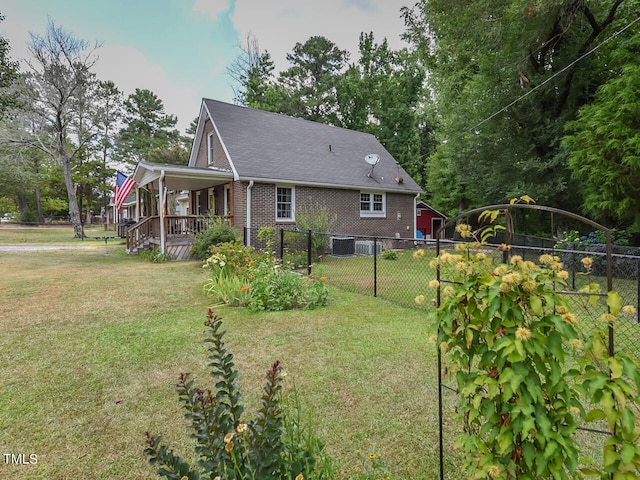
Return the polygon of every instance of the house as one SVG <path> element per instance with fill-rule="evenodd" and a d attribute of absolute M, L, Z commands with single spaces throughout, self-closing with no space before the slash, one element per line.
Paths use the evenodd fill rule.
<path fill-rule="evenodd" d="M 423 191 L 376 139 L 373 135 L 208 99 L 203 99 L 192 151 L 188 167 L 140 162 L 134 172 L 138 202 L 137 213 L 138 224 L 131 229 L 132 242 L 127 248 L 132 250 L 141 246 L 140 239 L 149 242 L 156 241 L 164 252 L 169 240 L 200 228 L 196 219 L 212 215 L 227 218 L 232 225 L 244 232 L 247 243 L 254 244 L 260 227 L 295 228 L 297 212 L 324 206 L 337 220 L 334 230 L 345 234 L 400 238 L 414 238 L 416 230 L 416 198 Z M 174 192 L 184 201 L 182 209 L 190 215 L 171 215 L 167 208 L 168 192 Z M 141 228 L 142 235 L 132 232 Z"/>
<path fill-rule="evenodd" d="M 436 232 L 446 221 L 447 217 L 423 201 L 418 201 L 416 204 L 416 231 L 418 236 L 422 234 L 422 238 L 429 239 L 433 239 Z"/>

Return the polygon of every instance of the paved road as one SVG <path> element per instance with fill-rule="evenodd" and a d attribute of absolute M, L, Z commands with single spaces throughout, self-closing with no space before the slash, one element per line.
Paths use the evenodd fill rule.
<path fill-rule="evenodd" d="M 23 252 L 49 251 L 62 250 L 86 250 L 95 249 L 95 246 L 66 246 L 44 245 L 0 245 L 0 253 Z"/>

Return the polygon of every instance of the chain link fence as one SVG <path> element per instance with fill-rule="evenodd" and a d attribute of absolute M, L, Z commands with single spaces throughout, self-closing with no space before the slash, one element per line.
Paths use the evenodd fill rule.
<path fill-rule="evenodd" d="M 294 226 L 291 229 L 279 228 L 272 231 L 273 255 L 297 269 L 310 275 L 326 276 L 329 284 L 338 288 L 360 294 L 373 296 L 412 308 L 427 309 L 434 307 L 435 291 L 428 284 L 437 277 L 436 269 L 429 264 L 435 256 L 436 240 L 379 237 L 296 230 Z M 498 249 L 505 239 L 500 231 L 485 250 L 485 254 L 493 257 L 495 264 L 508 261 L 508 256 L 519 255 L 524 259 L 538 262 L 541 255 L 547 254 L 559 257 L 569 275 L 566 287 L 561 288 L 571 299 L 577 314 L 589 312 L 590 317 L 606 313 L 606 301 L 601 300 L 594 306 L 587 296 L 577 294 L 592 283 L 599 286 L 601 296 L 606 297 L 608 289 L 607 278 L 607 258 L 605 245 L 568 244 L 559 249 L 554 239 L 520 234 L 511 234 L 509 252 Z M 621 295 L 624 304 L 635 306 L 640 312 L 640 249 L 634 247 L 612 246 L 612 288 Z M 633 354 L 640 354 L 640 325 L 637 318 L 623 318 L 614 326 L 614 347 Z M 257 229 L 245 229 L 244 239 L 257 248 L 265 248 L 268 242 L 259 236 Z M 454 251 L 456 244 L 462 243 L 452 230 L 443 234 L 447 240 L 440 240 L 440 251 Z M 582 261 L 586 258 L 592 259 L 591 271 L 587 273 Z M 583 326 L 586 334 L 590 334 L 590 325 L 587 321 Z M 441 276 L 447 281 L 444 271 Z"/>

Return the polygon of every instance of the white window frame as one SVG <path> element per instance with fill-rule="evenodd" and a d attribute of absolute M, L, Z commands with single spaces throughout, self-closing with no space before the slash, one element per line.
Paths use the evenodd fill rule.
<path fill-rule="evenodd" d="M 214 132 L 209 132 L 207 136 L 207 164 L 211 166 L 214 162 Z"/>
<path fill-rule="evenodd" d="M 275 185 L 275 222 L 295 222 L 295 187 L 288 185 Z M 280 202 L 278 200 L 278 189 L 289 189 L 291 193 L 291 213 L 290 217 L 279 217 L 278 212 L 278 206 Z"/>
<path fill-rule="evenodd" d="M 360 191 L 359 199 L 360 209 L 360 218 L 386 218 L 386 193 L 382 192 L 368 191 Z M 376 211 L 375 207 L 376 204 L 381 204 L 381 209 Z M 367 209 L 363 208 L 363 204 L 367 203 Z M 380 196 L 380 198 L 376 200 L 376 196 Z M 365 194 L 368 199 L 364 200 Z"/>

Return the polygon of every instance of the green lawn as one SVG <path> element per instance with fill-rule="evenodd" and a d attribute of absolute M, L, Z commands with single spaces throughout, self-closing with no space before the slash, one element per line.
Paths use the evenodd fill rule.
<path fill-rule="evenodd" d="M 210 386 L 203 333 L 208 300 L 200 290 L 204 277 L 200 262 L 149 263 L 125 254 L 121 241 L 71 240 L 69 228 L 16 233 L 0 227 L 0 244 L 25 243 L 91 245 L 91 250 L 19 253 L 0 253 L 0 292 L 0 445 L 4 453 L 37 454 L 37 465 L 0 465 L 0 478 L 50 479 L 55 478 L 157 478 L 142 454 L 145 430 L 160 434 L 184 456 L 192 452 L 174 387 L 180 372 L 193 372 L 201 385 Z M 287 372 L 288 389 L 297 386 L 304 411 L 335 462 L 339 478 L 375 479 L 367 456 L 374 448 L 397 479 L 436 479 L 438 471 L 437 379 L 435 347 L 429 343 L 425 309 L 416 309 L 413 300 L 417 294 L 429 295 L 428 281 L 435 277 L 427 258 L 417 261 L 406 251 L 396 260 L 378 259 L 379 275 L 378 295 L 410 307 L 337 288 L 372 287 L 372 258 L 325 258 L 320 269 L 332 288 L 330 306 L 319 310 L 278 313 L 252 313 L 242 309 L 221 308 L 216 312 L 226 320 L 226 340 L 240 370 L 248 417 L 253 417 L 264 373 L 274 360 L 281 360 Z M 459 428 L 452 420 L 445 425 L 447 478 L 459 478 L 452 444 Z M 582 442 L 590 452 L 599 450 L 600 437 L 584 433 Z M 454 394 L 446 392 L 446 417 L 452 416 Z"/>
<path fill-rule="evenodd" d="M 199 262 L 152 264 L 124 254 L 122 246 L 96 242 L 93 250 L 0 254 L 2 303 L 0 309 L 0 444 L 4 453 L 37 454 L 37 465 L 0 465 L 0 478 L 157 478 L 142 453 L 145 430 L 161 434 L 184 455 L 192 451 L 173 386 L 180 372 L 193 371 L 202 384 L 210 385 L 206 370 L 206 352 L 202 335 L 208 300 L 201 292 L 203 274 Z M 303 408 L 335 462 L 340 478 L 370 478 L 369 451 L 376 449 L 396 478 L 437 478 L 437 446 L 436 364 L 434 347 L 429 343 L 424 312 L 402 308 L 389 302 L 332 289 L 331 304 L 322 310 L 254 314 L 238 309 L 219 309 L 228 329 L 227 344 L 236 356 L 249 417 L 253 416 L 264 372 L 275 359 L 281 360 L 289 373 L 286 383 L 298 386 Z"/>

